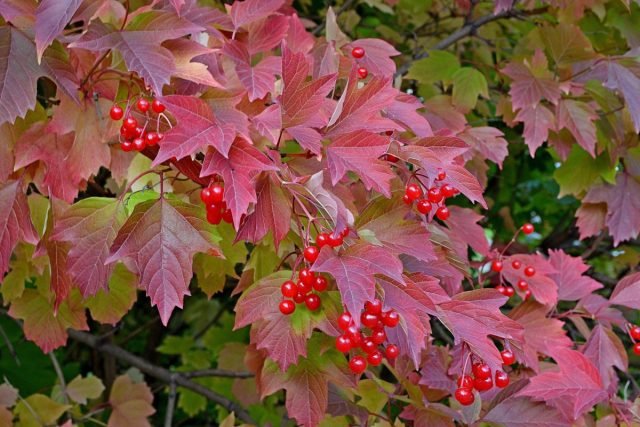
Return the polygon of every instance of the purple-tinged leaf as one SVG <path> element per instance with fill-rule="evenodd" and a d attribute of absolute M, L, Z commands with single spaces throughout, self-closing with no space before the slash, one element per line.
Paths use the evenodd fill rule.
<path fill-rule="evenodd" d="M 504 258 L 504 269 L 502 273 L 505 278 L 514 288 L 519 280 L 527 281 L 533 297 L 540 303 L 550 306 L 556 304 L 558 300 L 558 285 L 550 276 L 559 273 L 552 264 L 539 254 L 531 255 L 519 254 Z M 524 269 L 528 266 L 535 268 L 535 274 L 531 277 L 524 275 Z M 522 267 L 518 269 L 513 269 L 512 262 L 515 260 L 520 261 Z"/>
<path fill-rule="evenodd" d="M 171 5 L 173 6 L 179 17 L 180 15 L 181 9 L 184 5 L 185 4 L 185 0 L 170 0 Z"/>
<path fill-rule="evenodd" d="M 447 227 L 460 239 L 462 240 L 477 252 L 482 255 L 488 255 L 490 247 L 483 228 L 476 223 L 484 217 L 470 209 L 456 206 L 449 206 L 450 217 L 446 222 Z"/>
<path fill-rule="evenodd" d="M 39 239 L 35 229 L 32 223 L 25 194 L 20 181 L 9 181 L 0 186 L 0 276 L 3 276 L 9 270 L 9 261 L 12 253 L 16 245 L 19 241 L 24 241 L 33 245 L 37 244 Z"/>
<path fill-rule="evenodd" d="M 274 15 L 258 21 L 256 21 L 247 26 L 248 35 L 247 46 L 250 55 L 262 52 L 269 51 L 281 43 L 281 42 L 287 35 L 289 23 L 289 17 L 282 15 Z"/>
<path fill-rule="evenodd" d="M 558 107 L 558 129 L 565 128 L 569 130 L 575 138 L 579 145 L 585 149 L 593 157 L 595 157 L 596 133 L 596 129 L 594 121 L 599 117 L 590 105 L 580 101 L 564 99 L 559 102 Z"/>
<path fill-rule="evenodd" d="M 231 7 L 230 16 L 236 30 L 245 25 L 266 17 L 277 11 L 286 2 L 283 0 L 246 0 L 242 1 L 235 1 Z"/>
<path fill-rule="evenodd" d="M 472 149 L 483 157 L 495 163 L 501 168 L 504 160 L 508 154 L 508 144 L 504 137 L 504 133 L 495 128 L 486 126 L 476 127 L 467 128 L 463 133 L 456 135 L 467 143 Z M 471 159 L 466 157 L 467 161 Z"/>
<path fill-rule="evenodd" d="M 366 53 L 363 58 L 358 59 L 358 65 L 366 68 L 370 74 L 378 76 L 389 77 L 393 76 L 396 70 L 396 64 L 390 57 L 401 55 L 394 47 L 384 40 L 379 39 L 363 38 L 355 41 L 347 45 L 343 48 L 349 55 L 355 47 L 364 48 Z"/>
<path fill-rule="evenodd" d="M 208 58 L 211 56 L 215 57 L 214 51 L 193 40 L 185 39 L 177 39 L 164 42 L 163 46 L 170 50 L 174 56 L 175 64 L 175 70 L 172 76 L 202 85 L 213 87 L 222 88 L 223 84 L 214 78 L 208 68 L 207 64 L 194 60 L 194 58 Z"/>
<path fill-rule="evenodd" d="M 38 61 L 42 58 L 43 53 L 46 47 L 50 45 L 62 32 L 73 16 L 82 2 L 82 0 L 42 0 L 39 4 L 36 10 L 35 35 L 35 39 Z"/>
<path fill-rule="evenodd" d="M 601 233 L 605 227 L 605 222 L 607 214 L 607 207 L 606 203 L 584 203 L 583 199 L 583 203 L 576 212 L 576 217 L 577 219 L 576 224 L 580 232 L 580 238 L 585 239 L 589 237 L 596 236 Z"/>
<path fill-rule="evenodd" d="M 619 281 L 611 295 L 609 300 L 610 304 L 620 305 L 628 307 L 633 309 L 640 310 L 640 273 L 635 273 L 625 277 Z"/>
<path fill-rule="evenodd" d="M 603 287 L 600 283 L 589 277 L 583 274 L 590 268 L 580 257 L 573 257 L 560 250 L 549 250 L 549 261 L 558 273 L 548 275 L 558 286 L 558 299 L 568 301 L 576 301 Z"/>
<path fill-rule="evenodd" d="M 280 57 L 272 56 L 266 57 L 256 65 L 252 67 L 251 58 L 247 47 L 244 43 L 237 41 L 230 41 L 224 45 L 222 52 L 233 60 L 238 77 L 247 91 L 250 101 L 264 98 L 269 93 L 273 91 L 275 82 L 275 75 L 281 73 L 281 61 Z"/>
<path fill-rule="evenodd" d="M 598 324 L 593 329 L 591 335 L 582 350 L 583 354 L 598 368 L 605 388 L 610 390 L 610 385 L 617 385 L 617 375 L 613 368 L 616 367 L 622 371 L 627 371 L 628 367 L 628 357 L 624 345 L 618 336 L 610 329 Z"/>
<path fill-rule="evenodd" d="M 537 50 L 529 63 L 526 59 L 524 63 L 516 62 L 509 63 L 501 72 L 512 79 L 510 93 L 514 110 L 538 104 L 543 98 L 556 105 L 559 100 L 561 95 L 560 84 L 553 79 L 548 67 L 547 59 L 541 50 Z"/>
<path fill-rule="evenodd" d="M 620 63 L 615 61 L 608 61 L 607 74 L 607 81 L 603 84 L 610 89 L 618 90 L 624 96 L 629 112 L 634 123 L 636 133 L 640 132 L 640 98 L 634 94 L 640 93 L 640 78 L 629 69 Z"/>
<path fill-rule="evenodd" d="M 524 123 L 524 130 L 523 134 L 525 142 L 529 149 L 531 156 L 533 157 L 538 148 L 548 139 L 549 129 L 555 129 L 555 116 L 548 108 L 541 104 L 523 106 L 514 119 Z"/>
<path fill-rule="evenodd" d="M 286 39 L 287 48 L 294 53 L 302 53 L 306 54 L 310 52 L 315 43 L 315 38 L 307 31 L 297 13 L 294 13 L 289 16 L 289 22 L 288 33 Z"/>
<path fill-rule="evenodd" d="M 424 105 L 414 96 L 402 93 L 398 91 L 397 95 L 392 103 L 384 109 L 385 116 L 400 123 L 404 126 L 412 131 L 416 136 L 421 138 L 426 137 L 433 136 L 433 132 L 431 126 L 425 116 L 420 114 L 416 110 L 424 108 Z"/>

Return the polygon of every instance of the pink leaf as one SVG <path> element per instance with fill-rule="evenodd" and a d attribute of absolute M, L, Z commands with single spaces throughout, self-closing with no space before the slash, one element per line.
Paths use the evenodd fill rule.
<path fill-rule="evenodd" d="M 541 50 L 537 50 L 530 63 L 526 59 L 524 63 L 513 62 L 502 69 L 502 73 L 508 76 L 512 79 L 510 93 L 514 110 L 538 104 L 543 98 L 556 105 L 561 96 L 560 85 L 554 80 L 547 68 L 547 61 L 544 54 Z"/>
<path fill-rule="evenodd" d="M 253 101 L 257 99 L 261 99 L 274 89 L 275 79 L 275 74 L 280 73 L 281 65 L 281 61 L 280 57 L 272 56 L 266 57 L 256 65 L 252 66 L 251 59 L 247 47 L 244 43 L 237 41 L 230 41 L 224 45 L 222 52 L 234 61 L 235 66 L 238 77 L 248 92 L 249 100 Z"/>
<path fill-rule="evenodd" d="M 558 129 L 565 128 L 569 130 L 575 138 L 579 145 L 583 147 L 593 157 L 595 157 L 596 134 L 596 129 L 594 121 L 599 117 L 591 106 L 583 102 L 564 99 L 558 105 Z"/>
<path fill-rule="evenodd" d="M 598 369 L 602 378 L 604 387 L 609 389 L 610 384 L 617 384 L 618 381 L 616 372 L 612 369 L 615 367 L 622 371 L 627 371 L 628 367 L 628 359 L 625 347 L 619 337 L 613 331 L 598 324 L 593 329 L 591 335 L 582 350 L 583 353 Z"/>
<path fill-rule="evenodd" d="M 633 309 L 640 310 L 640 273 L 636 273 L 627 276 L 620 280 L 613 291 L 609 300 L 610 304 L 622 305 Z"/>
<path fill-rule="evenodd" d="M 315 44 L 315 38 L 307 31 L 302 22 L 296 13 L 289 16 L 289 22 L 288 33 L 286 39 L 288 49 L 295 53 L 309 53 Z"/>
<path fill-rule="evenodd" d="M 289 21 L 289 17 L 282 15 L 275 15 L 252 23 L 247 27 L 248 33 L 247 47 L 250 55 L 262 52 L 268 51 L 279 45 L 286 35 L 288 31 Z"/>
<path fill-rule="evenodd" d="M 42 0 L 39 4 L 36 10 L 35 38 L 38 60 L 41 59 L 44 51 L 62 32 L 73 16 L 82 2 L 81 0 Z"/>
<path fill-rule="evenodd" d="M 232 5 L 230 13 L 231 19 L 236 30 L 245 25 L 268 16 L 274 13 L 284 4 L 284 0 L 246 0 L 244 1 L 237 1 Z"/>
<path fill-rule="evenodd" d="M 486 256 L 489 252 L 489 243 L 486 237 L 484 229 L 476 223 L 484 217 L 470 209 L 450 205 L 449 209 L 451 216 L 446 222 L 447 227 L 457 236 L 477 252 Z"/>
<path fill-rule="evenodd" d="M 468 128 L 462 133 L 457 136 L 467 143 L 472 149 L 483 157 L 495 163 L 500 167 L 508 154 L 508 143 L 504 138 L 504 134 L 496 128 L 483 126 Z"/>
<path fill-rule="evenodd" d="M 601 233 L 602 233 L 605 226 L 605 221 L 607 214 L 607 205 L 604 203 L 583 203 L 576 212 L 576 217 L 577 219 L 576 224 L 579 229 L 581 239 L 585 239 L 592 236 L 596 236 Z"/>
<path fill-rule="evenodd" d="M 614 61 L 608 61 L 607 76 L 607 81 L 603 84 L 610 89 L 616 89 L 624 96 L 626 104 L 634 124 L 636 133 L 640 132 L 640 98 L 632 94 L 640 93 L 640 78 L 629 69 L 618 62 Z"/>
<path fill-rule="evenodd" d="M 550 276 L 559 272 L 545 258 L 538 254 L 532 255 L 516 254 L 504 259 L 504 266 L 503 275 L 509 283 L 517 289 L 516 285 L 519 280 L 523 280 L 527 282 L 534 298 L 541 303 L 549 306 L 557 303 L 558 299 L 558 285 Z M 524 275 L 524 269 L 528 266 L 535 268 L 535 274 L 531 277 Z M 523 265 L 517 270 L 513 268 L 512 263 L 515 259 Z"/>
<path fill-rule="evenodd" d="M 39 239 L 35 229 L 31 221 L 27 200 L 20 181 L 10 181 L 0 186 L 0 276 L 3 276 L 9 269 L 9 263 L 12 252 L 19 241 L 24 241 L 33 245 L 37 244 Z"/>
<path fill-rule="evenodd" d="M 524 130 L 523 134 L 525 142 L 529 148 L 531 156 L 534 156 L 537 150 L 548 138 L 549 130 L 555 128 L 555 118 L 553 114 L 548 108 L 541 104 L 523 106 L 514 119 L 524 123 Z"/>
<path fill-rule="evenodd" d="M 414 96 L 402 93 L 398 91 L 398 93 L 393 102 L 385 108 L 384 112 L 387 117 L 400 123 L 413 132 L 418 137 L 424 137 L 433 136 L 433 132 L 431 126 L 425 116 L 420 114 L 416 110 L 424 108 L 424 105 Z"/>
<path fill-rule="evenodd" d="M 349 55 L 353 49 L 357 47 L 364 48 L 365 52 L 364 56 L 356 61 L 358 65 L 366 68 L 370 74 L 378 76 L 390 77 L 396 72 L 396 66 L 391 57 L 401 55 L 394 47 L 384 40 L 378 39 L 365 38 L 359 39 L 347 45 L 343 48 Z"/>
<path fill-rule="evenodd" d="M 590 268 L 584 263 L 580 257 L 574 257 L 567 255 L 563 250 L 549 250 L 549 263 L 559 272 L 548 276 L 555 281 L 558 286 L 558 299 L 568 301 L 576 301 L 590 294 L 594 291 L 603 287 L 600 283 L 589 277 L 583 274 Z"/>

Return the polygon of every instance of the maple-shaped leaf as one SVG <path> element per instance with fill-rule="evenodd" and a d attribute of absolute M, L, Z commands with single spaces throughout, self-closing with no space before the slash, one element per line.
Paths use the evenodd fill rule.
<path fill-rule="evenodd" d="M 433 131 L 426 117 L 417 112 L 416 110 L 424 108 L 424 104 L 414 96 L 398 91 L 394 101 L 384 109 L 385 116 L 394 120 L 402 124 L 412 131 L 418 137 L 425 137 L 433 135 Z"/>
<path fill-rule="evenodd" d="M 462 133 L 456 135 L 467 143 L 471 147 L 473 151 L 478 153 L 483 157 L 495 163 L 501 168 L 504 160 L 508 154 L 508 144 L 504 137 L 504 133 L 495 128 L 486 126 L 468 128 Z M 469 160 L 468 156 L 464 156 Z"/>
<path fill-rule="evenodd" d="M 640 311 L 640 273 L 635 273 L 625 277 L 619 281 L 612 293 L 609 300 L 611 304 L 621 305 L 635 309 Z"/>
<path fill-rule="evenodd" d="M 273 15 L 254 22 L 246 26 L 248 32 L 247 47 L 250 55 L 271 50 L 275 47 L 280 44 L 287 34 L 289 25 L 289 17 L 282 15 Z"/>
<path fill-rule="evenodd" d="M 220 123 L 207 103 L 200 99 L 192 96 L 172 95 L 161 98 L 162 101 L 177 121 L 177 125 L 167 132 L 164 139 L 159 144 L 159 151 L 151 166 L 154 166 L 172 158 L 181 159 L 191 155 L 208 146 L 213 146 L 226 157 L 235 136 L 234 128 Z"/>
<path fill-rule="evenodd" d="M 358 59 L 358 65 L 367 69 L 370 74 L 386 77 L 392 76 L 396 70 L 396 64 L 391 57 L 400 55 L 400 52 L 387 42 L 381 39 L 365 38 L 360 38 L 342 48 L 349 55 L 354 48 L 364 48 L 366 53 L 363 57 Z"/>
<path fill-rule="evenodd" d="M 209 176 L 215 174 L 221 175 L 225 183 L 224 194 L 224 199 L 232 213 L 235 228 L 238 229 L 242 215 L 247 213 L 249 204 L 258 202 L 255 186 L 255 178 L 261 171 L 278 170 L 266 155 L 242 138 L 236 138 L 229 151 L 228 158 L 210 148 L 204 159 L 201 176 Z"/>
<path fill-rule="evenodd" d="M 529 149 L 531 156 L 534 156 L 537 150 L 548 138 L 550 128 L 555 130 L 555 116 L 548 108 L 541 104 L 534 104 L 525 106 L 519 110 L 514 120 L 516 120 L 524 123 L 524 129 L 523 134 L 524 140 Z"/>
<path fill-rule="evenodd" d="M 42 394 L 37 393 L 19 401 L 14 409 L 14 413 L 20 421 L 18 425 L 28 427 L 34 427 L 40 425 L 58 425 L 57 421 L 62 415 L 66 411 L 70 410 L 71 406 L 59 403 L 52 399 Z M 9 423 L 9 427 L 13 424 Z"/>
<path fill-rule="evenodd" d="M 336 137 L 327 148 L 327 162 L 333 185 L 340 181 L 348 171 L 353 171 L 358 175 L 367 190 L 373 189 L 390 198 L 390 181 L 396 176 L 391 170 L 388 163 L 380 160 L 381 156 L 387 152 L 390 142 L 387 137 L 361 130 Z"/>
<path fill-rule="evenodd" d="M 560 66 L 564 66 L 581 61 L 585 61 L 594 57 L 595 55 L 589 40 L 583 31 L 576 25 L 564 23 L 554 26 L 544 26 L 540 31 L 540 35 L 552 59 Z"/>
<path fill-rule="evenodd" d="M 446 221 L 446 225 L 451 231 L 456 236 L 467 245 L 474 249 L 478 253 L 486 256 L 489 252 L 489 244 L 483 228 L 476 223 L 484 217 L 470 209 L 456 206 L 449 206 L 450 218 Z"/>
<path fill-rule="evenodd" d="M 580 101 L 564 99 L 559 102 L 558 107 L 558 129 L 564 128 L 568 129 L 575 138 L 579 145 L 581 146 L 595 158 L 596 133 L 596 129 L 594 121 L 599 117 L 592 107 L 585 103 Z"/>
<path fill-rule="evenodd" d="M 567 254 L 562 250 L 549 250 L 549 263 L 559 272 L 548 276 L 555 281 L 558 286 L 558 300 L 575 301 L 580 299 L 603 287 L 600 283 L 584 274 L 590 267 L 579 257 L 573 257 Z"/>
<path fill-rule="evenodd" d="M 273 91 L 275 82 L 275 75 L 281 73 L 281 58 L 276 56 L 268 56 L 255 65 L 252 65 L 251 57 L 248 50 L 247 45 L 242 42 L 233 40 L 226 43 L 221 51 L 233 60 L 238 77 L 247 91 L 250 102 L 264 97 L 269 93 Z"/>
<path fill-rule="evenodd" d="M 108 403 L 112 409 L 107 426 L 110 427 L 124 427 L 129 426 L 150 427 L 151 425 L 147 418 L 156 412 L 152 405 L 153 401 L 153 393 L 147 384 L 143 382 L 135 383 L 127 374 L 116 377 L 112 385 Z"/>
<path fill-rule="evenodd" d="M 518 306 L 509 313 L 509 317 L 516 321 L 524 327 L 524 345 L 519 345 L 511 348 L 519 361 L 538 372 L 538 352 L 548 356 L 554 353 L 557 349 L 568 348 L 572 347 L 572 342 L 563 328 L 564 322 L 560 320 L 547 317 L 549 309 L 543 305 L 533 300 L 530 300 Z"/>
<path fill-rule="evenodd" d="M 580 232 L 580 238 L 585 239 L 588 237 L 596 236 L 601 233 L 605 226 L 605 222 L 607 215 L 607 203 L 584 203 L 583 199 L 583 203 L 576 212 L 576 224 Z"/>
<path fill-rule="evenodd" d="M 614 245 L 617 246 L 620 242 L 637 237 L 640 230 L 640 216 L 636 214 L 640 208 L 640 183 L 632 176 L 625 172 L 617 174 L 615 185 L 603 184 L 592 187 L 582 201 L 590 204 L 603 203 L 607 203 L 607 214 L 605 218 L 605 224 L 614 240 Z"/>
<path fill-rule="evenodd" d="M 607 398 L 607 393 L 603 386 L 599 372 L 589 359 L 579 352 L 571 349 L 561 349 L 554 352 L 553 357 L 559 365 L 559 371 L 547 371 L 531 378 L 529 383 L 526 387 L 516 394 L 516 396 L 529 396 L 535 400 L 542 401 L 557 408 L 569 419 L 575 420 L 588 411 L 596 404 Z"/>
<path fill-rule="evenodd" d="M 110 277 L 107 290 L 98 290 L 96 294 L 86 299 L 85 304 L 94 320 L 101 323 L 110 324 L 115 326 L 132 307 L 137 298 L 137 277 L 125 268 L 123 264 L 117 264 Z"/>
<path fill-rule="evenodd" d="M 631 68 L 624 65 L 624 61 L 607 61 L 607 79 L 604 85 L 610 89 L 617 90 L 624 96 L 626 104 L 634 124 L 635 131 L 640 133 L 640 99 L 632 94 L 637 93 L 640 89 L 640 78 L 635 73 L 631 71 Z"/>
<path fill-rule="evenodd" d="M 9 181 L 0 186 L 0 229 L 0 276 L 4 278 L 4 274 L 9 270 L 9 263 L 11 255 L 16 246 L 19 241 L 24 241 L 34 245 L 38 243 L 39 237 L 32 223 L 26 196 L 20 181 Z"/>
<path fill-rule="evenodd" d="M 318 258 L 312 267 L 312 271 L 328 273 L 335 279 L 341 294 L 343 303 L 349 312 L 358 313 L 362 310 L 365 302 L 375 299 L 375 274 L 381 274 L 404 284 L 402 273 L 403 267 L 399 259 L 383 248 L 366 243 L 358 243 L 337 254 L 329 246 L 322 249 Z M 359 316 L 354 316 L 355 324 L 359 325 Z"/>
<path fill-rule="evenodd" d="M 618 381 L 616 372 L 613 367 L 626 372 L 628 368 L 628 359 L 625 347 L 619 337 L 610 329 L 599 324 L 594 327 L 586 343 L 582 349 L 583 354 L 598 368 L 605 388 L 610 390 L 612 384 L 615 390 Z"/>
<path fill-rule="evenodd" d="M 551 72 L 548 69 L 548 63 L 544 54 L 541 50 L 537 50 L 530 61 L 525 60 L 524 63 L 516 62 L 512 62 L 502 69 L 502 73 L 508 76 L 512 79 L 510 93 L 514 110 L 538 104 L 543 98 L 554 104 L 556 104 L 560 98 L 561 92 L 559 83 L 553 79 Z"/>
<path fill-rule="evenodd" d="M 289 17 L 288 33 L 286 39 L 287 48 L 293 52 L 308 53 L 313 47 L 315 43 L 315 37 L 307 31 L 297 13 L 293 13 Z"/>
<path fill-rule="evenodd" d="M 45 49 L 62 31 L 69 22 L 81 4 L 83 0 L 43 0 L 38 5 L 36 11 L 35 34 L 35 38 L 38 60 L 39 62 Z"/>
<path fill-rule="evenodd" d="M 203 28 L 173 13 L 161 11 L 149 11 L 137 15 L 122 32 L 112 26 L 105 24 L 100 20 L 93 20 L 88 29 L 81 37 L 69 45 L 70 48 L 79 48 L 99 52 L 103 52 L 110 49 L 115 49 L 120 52 L 128 69 L 137 72 L 153 90 L 157 94 L 161 94 L 163 85 L 169 83 L 170 78 L 175 69 L 174 59 L 170 51 L 161 45 L 163 41 L 182 37 L 188 34 L 202 31 Z"/>
<path fill-rule="evenodd" d="M 73 380 L 69 382 L 65 390 L 68 396 L 74 401 L 81 404 L 86 405 L 88 400 L 99 398 L 105 388 L 102 382 L 98 377 L 91 375 L 83 378 L 80 374 L 73 379 Z"/>
<path fill-rule="evenodd" d="M 169 40 L 164 42 L 163 46 L 171 50 L 175 61 L 175 69 L 173 76 L 196 83 L 207 86 L 222 88 L 222 83 L 215 79 L 206 64 L 198 61 L 202 56 L 214 55 L 214 51 L 193 40 L 181 38 L 182 39 Z"/>
<path fill-rule="evenodd" d="M 35 289 L 25 289 L 21 297 L 14 300 L 9 309 L 9 315 L 17 319 L 23 320 L 23 328 L 26 338 L 34 342 L 46 353 L 65 345 L 67 341 L 67 329 L 88 330 L 85 313 L 85 309 L 78 291 L 72 292 L 66 300 L 61 303 L 56 314 L 50 301 L 51 294 L 47 291 L 42 293 Z"/>
<path fill-rule="evenodd" d="M 282 7 L 285 2 L 284 0 L 245 0 L 234 2 L 229 13 L 234 26 L 236 30 L 243 26 L 272 14 Z"/>
<path fill-rule="evenodd" d="M 257 200 L 254 212 L 247 216 L 246 220 L 237 232 L 236 241 L 248 241 L 256 243 L 271 230 L 276 250 L 277 250 L 281 241 L 285 238 L 291 227 L 291 218 L 290 199 L 283 190 L 282 185 L 275 174 L 270 173 L 263 175 L 256 185 Z"/>
<path fill-rule="evenodd" d="M 157 200 L 148 200 L 137 205 L 131 215 L 120 229 L 111 248 L 111 253 L 105 262 L 110 263 L 123 259 L 130 260 L 140 278 L 140 284 L 146 291 L 151 300 L 153 306 L 157 306 L 164 326 L 168 323 L 171 313 L 175 307 L 182 308 L 184 295 L 190 295 L 188 287 L 192 276 L 192 257 L 197 251 L 219 255 L 217 248 L 211 241 L 212 226 L 207 223 L 202 211 L 195 206 L 161 197 Z"/>
<path fill-rule="evenodd" d="M 514 288 L 519 280 L 527 281 L 533 297 L 538 301 L 546 305 L 553 305 L 557 303 L 558 299 L 558 285 L 550 276 L 558 273 L 555 267 L 540 254 L 531 255 L 517 254 L 504 259 L 504 269 L 502 273 L 505 278 Z M 535 274 L 531 277 L 524 275 L 524 269 L 528 266 L 535 268 Z M 516 260 L 519 261 L 523 267 L 519 269 L 513 269 L 512 262 Z"/>
<path fill-rule="evenodd" d="M 72 243 L 67 256 L 67 264 L 68 272 L 73 279 L 74 284 L 78 285 L 84 297 L 93 295 L 100 289 L 107 290 L 109 278 L 114 266 L 105 264 L 106 259 L 108 258 L 111 246 L 121 225 L 125 222 L 126 216 L 124 205 L 114 199 L 104 198 L 87 198 L 73 205 L 60 217 L 56 219 L 54 232 L 51 238 Z"/>

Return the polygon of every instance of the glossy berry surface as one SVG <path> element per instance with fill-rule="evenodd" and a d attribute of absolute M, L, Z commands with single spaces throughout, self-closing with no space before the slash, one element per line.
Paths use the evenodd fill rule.
<path fill-rule="evenodd" d="M 491 369 L 487 364 L 483 363 L 475 363 L 472 367 L 472 371 L 475 378 L 481 379 L 490 378 L 491 376 Z"/>
<path fill-rule="evenodd" d="M 310 263 L 312 263 L 316 261 L 318 257 L 319 253 L 318 247 L 314 246 L 309 246 L 304 249 L 303 254 L 304 252 L 304 258 Z"/>
<path fill-rule="evenodd" d="M 414 201 L 422 197 L 423 193 L 421 187 L 417 184 L 414 183 L 407 185 L 405 190 L 405 194 L 409 200 Z"/>
<path fill-rule="evenodd" d="M 534 227 L 532 224 L 528 223 L 525 223 L 521 228 L 524 234 L 528 235 L 534 232 Z"/>
<path fill-rule="evenodd" d="M 516 360 L 515 356 L 512 351 L 508 349 L 504 349 L 501 353 L 502 360 L 505 365 L 511 365 L 516 362 L 514 361 Z"/>
<path fill-rule="evenodd" d="M 430 201 L 426 199 L 422 199 L 418 201 L 416 206 L 418 211 L 422 214 L 426 214 L 430 212 L 432 208 Z"/>
<path fill-rule="evenodd" d="M 440 189 L 441 192 L 444 198 L 448 198 L 452 197 L 456 194 L 456 190 L 450 185 L 448 184 L 444 184 Z"/>
<path fill-rule="evenodd" d="M 165 110 L 165 106 L 160 101 L 156 99 L 155 101 L 154 99 L 151 105 L 152 109 L 154 112 L 159 114 L 164 112 Z"/>
<path fill-rule="evenodd" d="M 508 286 L 507 286 L 505 287 L 504 288 L 504 295 L 510 298 L 514 296 L 515 295 L 515 291 L 512 287 Z"/>
<path fill-rule="evenodd" d="M 501 272 L 503 269 L 503 265 L 502 261 L 497 260 L 493 260 L 491 264 L 491 270 L 495 272 Z"/>
<path fill-rule="evenodd" d="M 396 345 L 392 344 L 391 344 L 386 347 L 385 352 L 385 357 L 389 360 L 393 360 L 399 356 L 399 349 Z"/>
<path fill-rule="evenodd" d="M 339 316 L 338 321 L 338 325 L 341 330 L 345 331 L 351 326 L 352 320 L 352 316 L 348 313 L 343 313 Z"/>
<path fill-rule="evenodd" d="M 634 344 L 632 349 L 635 355 L 640 355 L 640 342 Z"/>
<path fill-rule="evenodd" d="M 364 352 L 368 354 L 369 354 L 377 350 L 378 345 L 374 342 L 372 338 L 368 337 L 362 340 L 361 347 Z"/>
<path fill-rule="evenodd" d="M 354 356 L 349 362 L 349 367 L 352 373 L 357 374 L 361 374 L 366 370 L 367 366 L 367 362 L 364 357 L 360 356 Z"/>
<path fill-rule="evenodd" d="M 372 333 L 371 337 L 373 341 L 377 344 L 381 344 L 384 343 L 387 337 L 385 332 L 384 329 L 377 329 Z"/>
<path fill-rule="evenodd" d="M 458 378 L 456 383 L 459 388 L 469 388 L 469 389 L 473 387 L 473 379 L 470 375 L 465 375 Z"/>
<path fill-rule="evenodd" d="M 298 288 L 296 284 L 292 281 L 290 279 L 289 281 L 285 281 L 281 286 L 281 293 L 284 297 L 293 298 L 298 292 Z"/>
<path fill-rule="evenodd" d="M 439 188 L 432 188 L 428 190 L 427 196 L 428 200 L 433 203 L 439 203 L 443 198 L 443 196 Z"/>
<path fill-rule="evenodd" d="M 534 276 L 536 271 L 535 272 L 535 268 L 530 266 L 526 266 L 528 267 L 525 267 L 524 272 L 525 276 L 530 277 Z"/>
<path fill-rule="evenodd" d="M 632 325 L 629 329 L 629 333 L 632 338 L 637 341 L 640 341 L 640 326 L 636 325 Z"/>
<path fill-rule="evenodd" d="M 508 374 L 502 371 L 496 371 L 495 376 L 495 385 L 500 388 L 502 388 L 506 387 L 509 383 L 509 379 Z"/>
<path fill-rule="evenodd" d="M 360 321 L 361 321 L 362 325 L 368 328 L 373 328 L 377 325 L 378 321 L 378 317 L 375 315 L 367 312 L 363 312 L 365 313 L 362 313 Z"/>
<path fill-rule="evenodd" d="M 455 398 L 460 404 L 464 406 L 468 406 L 474 403 L 475 398 L 473 392 L 471 388 L 458 388 L 455 392 Z"/>
<path fill-rule="evenodd" d="M 338 233 L 333 233 L 328 235 L 328 245 L 334 248 L 337 247 L 341 246 L 343 243 L 343 238 L 342 234 Z"/>
<path fill-rule="evenodd" d="M 399 323 L 400 321 L 400 317 L 398 313 L 392 310 L 387 312 L 383 314 L 382 320 L 385 326 L 392 328 L 396 327 Z"/>
<path fill-rule="evenodd" d="M 113 106 L 112 106 L 109 113 L 112 120 L 119 120 L 123 118 L 124 112 L 122 108 L 116 105 L 115 105 Z"/>
<path fill-rule="evenodd" d="M 377 316 L 377 315 L 381 314 L 382 310 L 382 303 L 379 299 L 375 299 L 372 301 L 367 301 L 364 306 L 366 312 Z"/>
<path fill-rule="evenodd" d="M 137 101 L 136 105 L 137 109 L 142 113 L 146 113 L 149 109 L 150 108 L 150 104 L 149 101 L 144 98 L 141 98 Z"/>
<path fill-rule="evenodd" d="M 318 276 L 313 284 L 313 289 L 319 292 L 322 292 L 326 290 L 328 286 L 328 282 L 327 279 L 321 276 Z"/>
<path fill-rule="evenodd" d="M 493 386 L 493 381 L 490 375 L 489 377 L 485 378 L 474 378 L 474 388 L 479 391 L 485 391 L 490 390 Z"/>
<path fill-rule="evenodd" d="M 319 233 L 315 241 L 317 246 L 320 250 L 323 246 L 325 246 L 329 244 L 329 234 L 327 233 Z"/>
<path fill-rule="evenodd" d="M 528 290 L 529 286 L 527 282 L 523 280 L 519 280 L 517 283 L 517 287 L 522 291 L 525 292 Z"/>
<path fill-rule="evenodd" d="M 316 294 L 308 294 L 305 299 L 305 303 L 308 309 L 312 311 L 318 310 L 321 304 L 321 300 L 320 297 Z"/>
<path fill-rule="evenodd" d="M 383 359 L 383 354 L 379 351 L 377 350 L 367 355 L 367 362 L 372 366 L 378 366 L 382 363 Z"/>
<path fill-rule="evenodd" d="M 346 353 L 350 351 L 351 347 L 351 341 L 348 336 L 343 335 L 336 337 L 336 340 L 335 345 L 337 350 L 343 353 Z"/>
<path fill-rule="evenodd" d="M 124 119 L 122 126 L 125 130 L 135 131 L 137 126 L 138 126 L 138 123 L 136 119 L 132 117 L 128 117 Z"/>
<path fill-rule="evenodd" d="M 512 267 L 517 270 L 521 268 L 522 263 L 518 260 L 514 260 L 512 263 Z"/>
<path fill-rule="evenodd" d="M 357 69 L 358 77 L 361 79 L 365 79 L 368 75 L 368 71 L 366 68 L 362 67 L 361 67 Z"/>
<path fill-rule="evenodd" d="M 354 58 L 359 59 L 365 56 L 365 52 L 364 48 L 360 47 L 356 47 L 354 48 L 353 48 L 351 53 Z"/>
<path fill-rule="evenodd" d="M 437 209 L 436 214 L 437 218 L 443 221 L 446 221 L 450 216 L 450 212 L 448 208 L 444 206 L 442 206 Z"/>
<path fill-rule="evenodd" d="M 289 315 L 293 313 L 295 310 L 295 303 L 290 300 L 284 300 L 280 302 L 279 307 L 280 312 L 285 315 Z"/>

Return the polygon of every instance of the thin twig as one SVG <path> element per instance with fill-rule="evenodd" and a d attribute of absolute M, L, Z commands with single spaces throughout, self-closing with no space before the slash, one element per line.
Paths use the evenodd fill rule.
<path fill-rule="evenodd" d="M 15 361 L 16 365 L 20 366 L 21 365 L 20 361 L 10 340 L 4 329 L 3 329 L 1 325 L 0 326 L 0 335 L 2 335 L 3 339 L 5 342 L 7 346 L 8 351 Z"/>
<path fill-rule="evenodd" d="M 167 409 L 166 411 L 164 427 L 172 427 L 172 423 L 175 406 L 176 398 L 177 395 L 176 388 L 175 374 L 172 374 L 171 379 L 169 386 L 170 387 L 169 396 L 167 404 Z"/>
<path fill-rule="evenodd" d="M 64 403 L 67 404 L 68 402 L 68 398 L 66 392 L 66 382 L 61 368 L 56 356 L 52 350 L 49 354 L 51 360 L 55 371 L 59 381 L 62 392 Z"/>
<path fill-rule="evenodd" d="M 187 372 L 180 372 L 180 374 L 186 378 L 212 377 L 235 378 L 249 378 L 254 377 L 254 374 L 247 372 L 240 372 L 230 371 L 219 369 L 204 369 L 202 370 L 193 371 Z"/>

